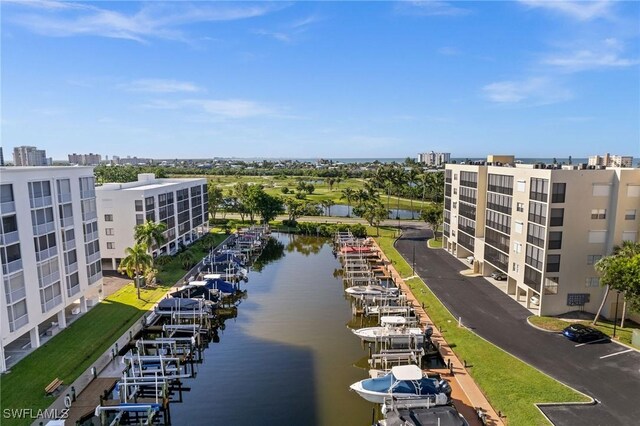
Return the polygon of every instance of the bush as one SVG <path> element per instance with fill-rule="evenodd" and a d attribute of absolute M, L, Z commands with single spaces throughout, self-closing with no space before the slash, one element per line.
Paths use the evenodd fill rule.
<path fill-rule="evenodd" d="M 367 236 L 366 228 L 360 224 L 324 224 L 305 222 L 297 224 L 298 233 L 306 235 L 326 237 L 333 237 L 338 230 L 342 232 L 351 231 L 355 237 L 362 238 Z"/>
<path fill-rule="evenodd" d="M 282 223 L 283 226 L 288 227 L 294 228 L 297 227 L 298 223 L 296 220 L 283 220 Z"/>
<path fill-rule="evenodd" d="M 284 194 L 288 194 L 289 192 L 289 188 L 287 187 L 283 187 L 282 186 L 281 191 Z"/>
<path fill-rule="evenodd" d="M 172 257 L 167 255 L 159 255 L 155 260 L 155 265 L 160 266 L 164 266 L 172 262 Z"/>

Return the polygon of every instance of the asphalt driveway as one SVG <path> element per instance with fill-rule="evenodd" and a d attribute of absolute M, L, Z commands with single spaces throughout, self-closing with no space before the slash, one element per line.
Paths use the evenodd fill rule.
<path fill-rule="evenodd" d="M 426 247 L 425 241 L 432 232 L 422 226 L 408 225 L 403 228 L 403 235 L 396 243 L 396 247 L 406 260 L 411 264 L 415 245 L 415 266 L 416 272 L 451 312 L 457 317 L 462 317 L 463 323 L 477 334 L 560 381 L 596 399 L 599 403 L 593 405 L 544 407 L 543 410 L 556 425 L 634 425 L 640 423 L 640 353 L 610 342 L 579 345 L 566 339 L 560 334 L 543 332 L 533 328 L 526 323 L 526 319 L 531 313 L 482 277 L 465 277 L 458 272 L 467 267 L 444 250 L 433 250 Z"/>

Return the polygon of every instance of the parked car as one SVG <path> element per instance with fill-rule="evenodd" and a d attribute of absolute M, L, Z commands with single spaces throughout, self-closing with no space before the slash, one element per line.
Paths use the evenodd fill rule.
<path fill-rule="evenodd" d="M 593 341 L 608 338 L 605 334 L 599 330 L 582 324 L 571 324 L 563 330 L 562 334 L 569 339 L 580 343 Z"/>
<path fill-rule="evenodd" d="M 540 298 L 539 297 L 534 295 L 530 297 L 530 301 L 531 305 L 538 306 L 539 306 L 540 302 Z"/>
<path fill-rule="evenodd" d="M 490 274 L 490 277 L 496 280 L 500 281 L 505 280 L 507 279 L 507 275 L 503 273 L 498 271 L 495 271 Z"/>
<path fill-rule="evenodd" d="M 475 259 L 474 260 L 474 256 L 468 256 L 466 259 L 469 264 L 473 264 Z"/>

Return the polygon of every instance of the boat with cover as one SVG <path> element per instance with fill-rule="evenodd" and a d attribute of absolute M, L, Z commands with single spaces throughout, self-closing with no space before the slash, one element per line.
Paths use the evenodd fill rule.
<path fill-rule="evenodd" d="M 415 400 L 411 399 L 407 400 L 401 399 L 390 398 L 386 399 L 382 409 L 385 419 L 378 421 L 377 426 L 469 426 L 466 420 L 452 405 L 435 406 L 421 399 Z"/>
<path fill-rule="evenodd" d="M 346 288 L 345 291 L 348 294 L 353 297 L 366 296 L 394 296 L 394 297 L 398 295 L 398 288 L 394 287 L 386 287 L 378 285 L 367 285 L 363 286 L 354 286 Z"/>
<path fill-rule="evenodd" d="M 417 340 L 424 340 L 426 337 L 421 328 L 417 327 L 393 326 L 384 325 L 386 326 L 369 327 L 352 330 L 353 333 L 365 342 L 371 342 L 392 340 L 402 338 L 409 338 L 413 337 Z"/>
<path fill-rule="evenodd" d="M 447 405 L 450 401 L 451 387 L 446 381 L 425 377 L 421 369 L 416 365 L 394 366 L 387 375 L 377 378 L 364 379 L 351 385 L 350 389 L 358 393 L 361 397 L 370 402 L 382 404 L 386 397 L 404 398 L 409 397 L 421 397 L 427 400 L 433 405 Z"/>

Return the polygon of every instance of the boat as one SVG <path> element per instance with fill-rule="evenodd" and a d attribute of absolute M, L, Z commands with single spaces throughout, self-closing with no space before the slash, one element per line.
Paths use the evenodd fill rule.
<path fill-rule="evenodd" d="M 354 286 L 346 288 L 345 291 L 348 294 L 353 297 L 366 296 L 394 296 L 394 297 L 398 295 L 398 288 L 392 287 L 385 287 L 378 285 L 368 285 L 364 286 Z"/>
<path fill-rule="evenodd" d="M 468 422 L 464 418 L 453 406 L 449 405 L 434 406 L 422 399 L 418 399 L 414 400 L 411 398 L 407 400 L 401 399 L 387 398 L 384 403 L 382 411 L 386 418 L 377 422 L 377 426 L 469 426 Z"/>
<path fill-rule="evenodd" d="M 362 380 L 351 385 L 350 389 L 354 391 L 367 401 L 375 403 L 382 404 L 385 398 L 392 396 L 396 398 L 421 397 L 427 400 L 433 405 L 447 405 L 450 401 L 451 387 L 446 381 L 425 377 L 421 369 L 416 365 L 394 366 L 389 373 L 383 377 L 366 379 Z"/>
<path fill-rule="evenodd" d="M 380 326 L 376 327 L 369 327 L 352 330 L 353 333 L 365 342 L 388 341 L 403 338 L 412 338 L 424 341 L 425 337 L 421 328 L 417 327 L 411 327 L 401 326 L 397 327 L 393 326 Z"/>

